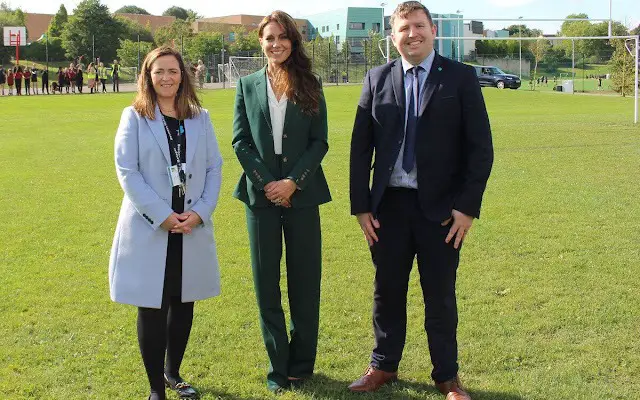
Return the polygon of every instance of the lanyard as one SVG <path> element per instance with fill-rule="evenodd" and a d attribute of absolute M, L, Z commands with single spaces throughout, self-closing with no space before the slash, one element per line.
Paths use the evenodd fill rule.
<path fill-rule="evenodd" d="M 180 180 L 181 191 L 181 195 L 184 195 L 184 192 L 186 184 L 186 177 L 181 159 L 181 143 L 174 140 L 173 135 L 166 122 L 164 115 L 163 114 L 162 119 L 165 130 L 169 138 L 169 144 L 174 153 L 176 160 L 177 167 Z M 180 138 L 180 127 L 181 121 L 179 121 L 178 136 Z"/>

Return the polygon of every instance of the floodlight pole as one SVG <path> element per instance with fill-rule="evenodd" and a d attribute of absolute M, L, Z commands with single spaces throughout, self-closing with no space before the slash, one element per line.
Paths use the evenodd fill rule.
<path fill-rule="evenodd" d="M 634 112 L 634 123 L 637 124 L 638 122 L 638 111 L 639 81 L 639 72 L 638 70 L 640 66 L 639 63 L 640 54 L 639 52 L 640 36 L 636 36 L 635 39 L 635 86 L 634 91 L 635 89 Z"/>
<path fill-rule="evenodd" d="M 575 79 L 575 41 L 576 40 L 572 39 L 572 79 Z"/>
<path fill-rule="evenodd" d="M 522 79 L 522 21 L 520 21 L 520 22 L 519 27 L 519 74 L 519 78 Z M 522 19 L 522 17 L 519 17 L 520 20 Z"/>

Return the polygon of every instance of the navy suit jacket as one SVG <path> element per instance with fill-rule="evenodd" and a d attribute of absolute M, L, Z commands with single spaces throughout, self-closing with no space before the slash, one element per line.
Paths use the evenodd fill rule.
<path fill-rule="evenodd" d="M 452 208 L 474 217 L 479 218 L 482 198 L 493 162 L 493 150 L 489 120 L 481 90 L 473 67 L 436 55 L 425 85 L 425 93 L 420 107 L 417 125 L 416 156 L 418 192 L 421 209 L 426 218 L 433 221 L 443 221 L 450 218 Z M 386 189 L 404 137 L 405 113 L 405 97 L 402 62 L 399 58 L 390 63 L 374 68 L 367 73 L 357 111 L 352 136 L 350 162 L 350 193 L 352 214 L 371 212 L 376 217 L 381 199 Z M 373 182 L 369 180 L 373 169 Z"/>

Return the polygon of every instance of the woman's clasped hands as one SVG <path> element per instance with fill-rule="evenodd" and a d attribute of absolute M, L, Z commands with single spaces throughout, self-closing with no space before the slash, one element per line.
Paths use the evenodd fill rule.
<path fill-rule="evenodd" d="M 265 196 L 273 203 L 278 206 L 281 206 L 287 208 L 291 208 L 291 197 L 294 193 L 297 188 L 297 186 L 293 180 L 287 178 L 281 180 L 269 182 L 268 184 L 264 186 Z"/>
<path fill-rule="evenodd" d="M 196 212 L 192 211 L 187 211 L 180 214 L 173 212 L 161 225 L 162 228 L 172 233 L 190 234 L 193 228 L 202 223 L 202 219 Z"/>

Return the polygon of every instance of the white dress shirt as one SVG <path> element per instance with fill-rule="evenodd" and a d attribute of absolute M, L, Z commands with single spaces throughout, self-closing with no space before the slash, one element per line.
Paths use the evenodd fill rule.
<path fill-rule="evenodd" d="M 271 123 L 273 134 L 274 148 L 275 154 L 280 155 L 282 154 L 282 140 L 283 130 L 286 114 L 286 110 L 288 102 L 287 96 L 283 93 L 279 101 L 278 100 L 271 85 L 271 81 L 267 78 L 268 83 L 267 88 L 268 100 Z"/>

